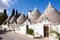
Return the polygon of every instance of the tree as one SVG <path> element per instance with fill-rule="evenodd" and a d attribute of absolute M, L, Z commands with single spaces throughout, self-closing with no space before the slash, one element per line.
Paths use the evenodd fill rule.
<path fill-rule="evenodd" d="M 4 22 L 8 17 L 6 9 L 4 9 L 4 11 L 2 15 L 2 22 Z"/>
<path fill-rule="evenodd" d="M 16 16 L 18 19 L 19 14 L 18 16 L 18 11 L 16 9 Z"/>
<path fill-rule="evenodd" d="M 18 17 L 22 14 L 20 13 L 19 13 Z"/>
<path fill-rule="evenodd" d="M 13 7 L 12 12 L 12 13 L 10 18 L 14 16 L 15 14 L 15 9 Z"/>
<path fill-rule="evenodd" d="M 0 13 L 0 26 L 2 23 L 2 13 Z"/>

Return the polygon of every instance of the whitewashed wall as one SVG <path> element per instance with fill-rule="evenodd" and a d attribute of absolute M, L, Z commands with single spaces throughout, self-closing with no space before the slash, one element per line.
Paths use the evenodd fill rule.
<path fill-rule="evenodd" d="M 15 31 L 17 32 L 15 33 L 26 34 L 26 25 L 23 25 L 19 26 Z"/>
<path fill-rule="evenodd" d="M 38 23 L 39 24 L 35 24 L 34 28 L 34 32 L 35 36 L 40 36 L 40 35 L 44 37 L 44 28 L 42 24 Z"/>
<path fill-rule="evenodd" d="M 3 25 L 3 23 L 1 27 L 4 28 L 8 28 L 8 25 Z"/>
<path fill-rule="evenodd" d="M 54 25 L 56 26 L 52 26 L 51 29 L 58 32 L 59 34 L 60 32 L 60 25 Z"/>
<path fill-rule="evenodd" d="M 37 36 L 41 36 L 39 35 L 44 36 L 44 29 L 42 23 L 38 23 L 38 24 L 29 25 L 29 29 L 33 29 L 34 31 L 34 35 Z"/>
<path fill-rule="evenodd" d="M 17 33 L 26 34 L 26 26 L 18 26 L 20 27 L 16 29 L 16 31 Z M 20 30 L 19 31 L 19 29 L 20 29 Z"/>

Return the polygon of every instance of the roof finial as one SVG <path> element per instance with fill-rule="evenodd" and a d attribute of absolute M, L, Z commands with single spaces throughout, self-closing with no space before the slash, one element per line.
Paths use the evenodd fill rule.
<path fill-rule="evenodd" d="M 35 11 L 37 9 L 35 4 Z"/>
<path fill-rule="evenodd" d="M 24 14 L 24 12 L 21 13 Z"/>
<path fill-rule="evenodd" d="M 51 6 L 50 0 L 49 2 L 49 6 Z"/>

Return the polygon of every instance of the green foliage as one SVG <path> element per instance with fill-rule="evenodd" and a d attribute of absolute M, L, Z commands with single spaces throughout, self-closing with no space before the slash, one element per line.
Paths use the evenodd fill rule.
<path fill-rule="evenodd" d="M 18 18 L 21 14 L 21 13 L 18 15 Z"/>
<path fill-rule="evenodd" d="M 8 17 L 6 9 L 4 9 L 4 11 L 2 15 L 2 22 L 4 22 Z"/>
<path fill-rule="evenodd" d="M 0 26 L 3 22 L 4 24 L 4 22 L 8 17 L 6 9 L 5 8 L 3 13 L 0 13 Z"/>
<path fill-rule="evenodd" d="M 2 13 L 0 13 L 0 18 L 2 15 Z"/>
<path fill-rule="evenodd" d="M 0 13 L 0 26 L 2 23 L 2 13 Z"/>
<path fill-rule="evenodd" d="M 28 34 L 33 35 L 34 35 L 34 30 L 33 29 L 29 29 L 28 32 Z"/>
<path fill-rule="evenodd" d="M 12 12 L 12 17 L 15 13 L 15 9 L 13 7 Z"/>
<path fill-rule="evenodd" d="M 5 23 L 5 21 L 8 17 L 6 9 L 3 9 L 5 10 L 1 13 L 0 11 L 0 25 L 3 23 Z M 12 13 L 10 17 L 10 18 L 14 16 L 15 14 L 15 9 L 14 8 L 12 9 Z M 18 14 L 18 11 L 16 9 L 16 16 L 17 18 L 22 14 Z"/>
<path fill-rule="evenodd" d="M 18 16 L 18 11 L 16 9 L 16 16 L 18 19 L 19 14 Z"/>
<path fill-rule="evenodd" d="M 12 12 L 12 13 L 10 18 L 14 16 L 15 14 L 15 9 L 13 7 Z"/>

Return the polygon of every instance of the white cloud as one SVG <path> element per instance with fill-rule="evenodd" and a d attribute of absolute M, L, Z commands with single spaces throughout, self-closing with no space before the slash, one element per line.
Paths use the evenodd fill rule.
<path fill-rule="evenodd" d="M 2 12 L 5 8 L 9 8 L 10 6 L 15 4 L 16 2 L 17 4 L 17 0 L 12 0 L 14 1 L 10 0 L 0 0 L 0 12 Z"/>
<path fill-rule="evenodd" d="M 4 4 L 9 6 L 11 4 L 7 3 L 11 1 L 12 0 L 1 0 L 2 4 L 3 2 Z"/>

